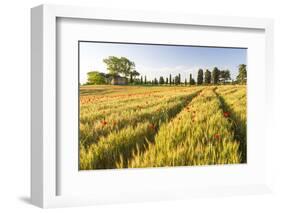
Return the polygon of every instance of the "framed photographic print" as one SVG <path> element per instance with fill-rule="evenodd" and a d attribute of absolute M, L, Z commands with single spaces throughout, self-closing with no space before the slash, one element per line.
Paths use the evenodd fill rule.
<path fill-rule="evenodd" d="M 273 45 L 272 36 L 273 25 L 270 19 L 205 16 L 198 16 L 183 14 L 165 14 L 140 11 L 123 11 L 104 9 L 44 5 L 32 9 L 32 48 L 32 148 L 31 199 L 34 204 L 43 207 L 66 206 L 124 202 L 138 202 L 146 200 L 161 200 L 205 196 L 262 193 L 270 191 L 270 160 L 269 160 L 272 100 L 271 96 L 272 86 L 268 77 L 273 75 L 272 50 Z"/>

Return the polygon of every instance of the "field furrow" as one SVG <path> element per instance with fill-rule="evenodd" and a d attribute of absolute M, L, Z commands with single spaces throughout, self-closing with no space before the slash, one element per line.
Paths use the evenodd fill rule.
<path fill-rule="evenodd" d="M 246 109 L 247 111 L 246 104 L 247 99 L 246 96 L 246 90 L 244 87 L 240 87 L 237 92 L 233 93 L 228 93 L 226 92 L 222 89 L 218 89 L 217 92 L 222 103 L 224 107 L 227 112 L 227 117 L 229 117 L 229 121 L 233 123 L 232 127 L 235 134 L 234 136 L 236 140 L 240 141 L 240 151 L 242 156 L 241 163 L 246 163 L 247 161 L 247 148 L 246 144 L 247 134 Z"/>

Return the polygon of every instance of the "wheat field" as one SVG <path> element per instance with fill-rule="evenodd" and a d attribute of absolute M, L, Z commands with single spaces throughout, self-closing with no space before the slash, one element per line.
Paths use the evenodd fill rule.
<path fill-rule="evenodd" d="M 247 159 L 247 149 L 246 142 L 247 130 L 246 110 L 247 106 L 246 85 L 192 86 L 129 86 L 93 85 L 91 86 L 80 86 L 80 114 L 79 147 L 79 170 L 125 168 L 136 168 L 178 166 L 189 166 L 246 163 Z"/>

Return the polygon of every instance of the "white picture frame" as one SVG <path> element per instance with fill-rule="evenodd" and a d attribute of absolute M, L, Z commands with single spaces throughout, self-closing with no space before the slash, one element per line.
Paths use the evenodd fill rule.
<path fill-rule="evenodd" d="M 31 172 L 31 199 L 32 203 L 43 208 L 69 206 L 98 204 L 103 203 L 130 202 L 137 202 L 147 200 L 155 200 L 178 199 L 189 197 L 223 195 L 246 194 L 270 192 L 271 184 L 270 159 L 270 134 L 272 122 L 270 116 L 272 112 L 273 102 L 271 93 L 273 86 L 268 75 L 273 76 L 273 21 L 270 19 L 264 19 L 233 17 L 223 17 L 196 15 L 165 13 L 157 13 L 142 11 L 129 11 L 95 8 L 88 8 L 69 6 L 42 5 L 31 9 L 31 56 L 32 60 L 31 65 Z M 264 83 L 265 87 L 259 89 L 264 93 L 265 97 L 264 109 L 267 113 L 263 118 L 265 130 L 264 135 L 265 141 L 262 147 L 264 151 L 265 166 L 258 173 L 264 173 L 264 178 L 253 184 L 245 183 L 239 183 L 231 185 L 227 184 L 205 187 L 200 187 L 200 183 L 195 183 L 193 188 L 187 185 L 180 188 L 172 185 L 166 188 L 140 192 L 136 191 L 106 191 L 102 194 L 89 195 L 84 193 L 78 195 L 72 194 L 58 194 L 58 185 L 62 184 L 59 175 L 61 167 L 58 164 L 59 155 L 57 143 L 57 109 L 58 105 L 57 94 L 57 89 L 60 83 L 57 78 L 57 50 L 58 46 L 57 39 L 57 20 L 60 18 L 68 19 L 91 20 L 102 20 L 139 23 L 152 23 L 156 25 L 175 26 L 195 26 L 216 28 L 237 29 L 247 29 L 260 30 L 264 32 L 264 65 L 263 73 L 266 77 Z M 130 171 L 118 172 L 123 175 L 132 174 L 137 171 Z M 175 168 L 179 174 L 184 173 L 185 168 Z M 152 174 L 153 170 L 162 171 L 157 169 L 149 169 Z M 138 175 L 145 172 L 138 170 Z M 177 176 L 168 176 L 174 178 Z"/>

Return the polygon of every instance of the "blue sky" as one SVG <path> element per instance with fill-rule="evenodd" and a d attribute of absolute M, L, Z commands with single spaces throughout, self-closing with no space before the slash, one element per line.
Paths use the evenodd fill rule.
<path fill-rule="evenodd" d="M 103 43 L 87 42 L 80 42 L 80 82 L 84 84 L 87 80 L 87 72 L 94 70 L 107 73 L 106 65 L 103 63 L 103 59 L 109 56 L 126 57 L 130 60 L 135 62 L 136 69 L 140 74 L 144 76 L 146 75 L 148 80 L 152 80 L 156 77 L 158 80 L 160 76 L 168 77 L 170 73 L 174 76 L 180 73 L 182 77 L 183 82 L 185 78 L 189 79 L 190 72 L 196 80 L 197 72 L 199 68 L 212 70 L 216 65 L 220 69 L 226 69 L 230 70 L 232 78 L 235 79 L 238 73 L 238 64 L 247 64 L 247 49 L 237 48 L 225 48 L 205 47 L 183 46 L 154 45 L 136 44 Z"/>

